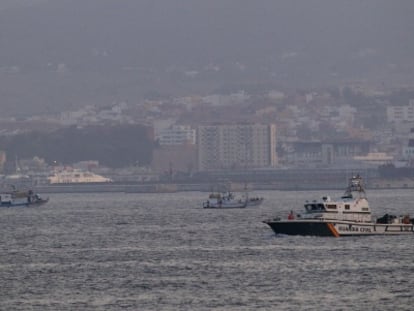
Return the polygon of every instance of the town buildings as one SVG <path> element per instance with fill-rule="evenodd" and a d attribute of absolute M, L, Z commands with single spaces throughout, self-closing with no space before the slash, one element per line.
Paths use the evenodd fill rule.
<path fill-rule="evenodd" d="M 387 121 L 390 122 L 398 123 L 407 122 L 414 122 L 414 100 L 410 100 L 408 105 L 400 106 L 391 106 L 387 107 Z"/>
<path fill-rule="evenodd" d="M 56 129 L 74 128 L 81 129 L 91 126 L 103 126 L 99 131 L 114 126 L 131 124 L 144 125 L 151 129 L 151 151 L 146 159 L 138 156 L 126 164 L 145 169 L 159 175 L 192 175 L 205 172 L 215 174 L 221 170 L 226 174 L 230 171 L 262 171 L 276 169 L 351 168 L 365 165 L 367 155 L 383 153 L 385 159 L 409 159 L 413 157 L 413 144 L 408 135 L 414 124 L 414 99 L 414 90 L 409 92 L 368 95 L 356 89 L 351 97 L 338 90 L 321 89 L 297 91 L 279 90 L 248 93 L 243 91 L 229 94 L 192 95 L 184 97 L 143 100 L 128 103 L 120 99 L 106 106 L 88 105 L 81 109 L 52 116 L 42 116 L 13 120 L 0 119 L 0 136 L 23 141 L 19 136 L 24 133 L 41 129 L 46 135 Z M 137 146 L 142 149 L 143 138 L 130 131 L 124 138 L 133 137 L 129 140 L 120 137 L 117 141 L 122 148 Z M 9 159 L 14 159 L 14 151 L 3 148 Z M 10 166 L 4 165 L 3 173 L 11 171 Z M 120 157 L 126 152 L 117 152 L 112 158 Z M 84 159 L 100 160 L 95 157 L 88 156 Z M 0 167 L 6 158 L 0 156 Z M 49 156 L 59 162 L 63 159 Z M 50 150 L 49 145 L 41 150 Z M 26 155 L 31 158 L 38 154 Z M 23 159 L 27 156 L 16 154 Z M 131 180 L 137 177 L 134 172 Z M 72 165 L 68 159 L 65 164 Z"/>

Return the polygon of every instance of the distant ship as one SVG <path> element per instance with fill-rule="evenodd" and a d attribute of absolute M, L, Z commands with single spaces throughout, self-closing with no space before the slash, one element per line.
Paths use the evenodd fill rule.
<path fill-rule="evenodd" d="M 48 177 L 49 184 L 66 184 L 87 183 L 108 183 L 113 181 L 112 179 L 99 175 L 89 171 L 84 171 L 79 169 L 67 168 L 62 169 L 53 171 L 53 174 Z"/>

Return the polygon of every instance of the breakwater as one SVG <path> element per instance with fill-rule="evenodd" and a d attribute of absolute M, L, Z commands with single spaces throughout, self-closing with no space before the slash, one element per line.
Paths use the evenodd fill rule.
<path fill-rule="evenodd" d="M 346 181 L 313 180 L 309 181 L 305 180 L 300 181 L 297 180 L 288 182 L 256 182 L 244 183 L 236 182 L 216 183 L 212 182 L 196 183 L 176 183 L 172 182 L 166 183 L 129 183 L 125 184 L 121 183 L 89 184 L 72 184 L 50 185 L 36 186 L 36 191 L 42 193 L 84 193 L 107 192 L 144 193 L 166 193 L 173 192 L 196 191 L 206 192 L 231 190 L 232 191 L 242 191 L 246 190 L 250 191 L 259 190 L 284 190 L 288 191 L 303 190 L 343 190 L 347 185 Z M 390 180 L 377 178 L 369 180 L 365 183 L 367 189 L 414 189 L 414 179 L 406 179 Z"/>

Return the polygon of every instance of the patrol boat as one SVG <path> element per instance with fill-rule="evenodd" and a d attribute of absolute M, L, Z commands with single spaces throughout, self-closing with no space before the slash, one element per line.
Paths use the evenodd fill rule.
<path fill-rule="evenodd" d="M 305 210 L 304 214 L 294 215 L 291 213 L 287 219 L 276 218 L 263 221 L 268 224 L 276 234 L 318 236 L 330 236 L 334 237 L 349 236 L 382 235 L 414 234 L 413 228 L 414 218 L 410 218 L 409 215 L 397 216 L 387 214 L 373 221 L 361 176 L 357 175 L 350 178 L 348 186 L 343 196 L 336 200 L 331 199 L 329 196 L 323 196 L 321 200 L 307 201 L 304 206 Z"/>

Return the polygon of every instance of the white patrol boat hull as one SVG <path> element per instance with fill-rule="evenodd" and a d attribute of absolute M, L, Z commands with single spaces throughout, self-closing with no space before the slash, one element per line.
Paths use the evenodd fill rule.
<path fill-rule="evenodd" d="M 276 234 L 296 235 L 315 236 L 329 236 L 333 237 L 352 236 L 384 235 L 389 235 L 414 234 L 414 225 L 411 223 L 407 224 L 401 223 L 390 223 L 386 224 L 378 223 L 368 223 L 348 221 L 330 220 L 323 219 L 283 220 L 274 219 L 276 220 L 267 220 L 263 222 L 268 224 Z"/>

